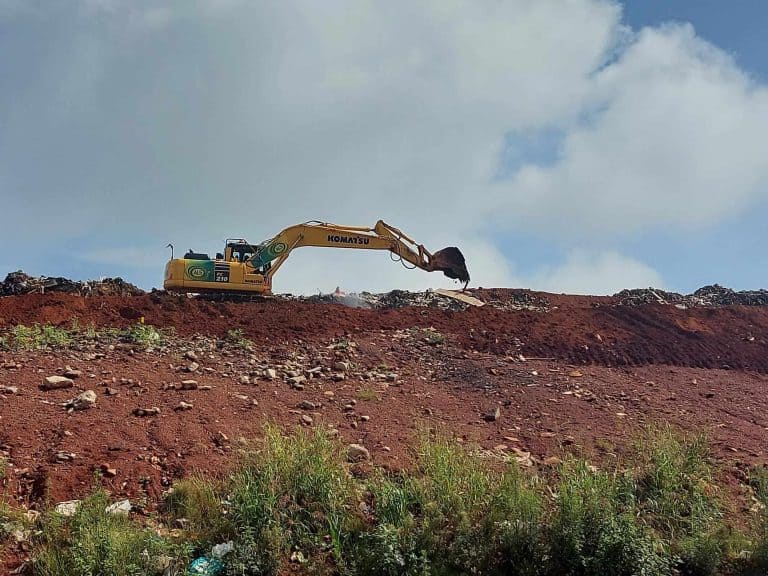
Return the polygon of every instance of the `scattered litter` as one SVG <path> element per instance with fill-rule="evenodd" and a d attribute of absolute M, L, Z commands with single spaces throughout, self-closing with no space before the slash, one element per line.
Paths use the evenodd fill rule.
<path fill-rule="evenodd" d="M 691 307 L 702 306 L 712 307 L 736 305 L 753 306 L 763 306 L 768 305 L 768 290 L 737 291 L 716 284 L 703 287 L 688 295 L 672 292 L 667 292 L 652 288 L 624 290 L 613 295 L 620 300 L 619 305 L 628 306 L 636 306 L 646 304 L 654 304 L 673 305 L 678 309 L 684 310 Z"/>
<path fill-rule="evenodd" d="M 144 291 L 120 278 L 106 278 L 101 280 L 75 281 L 61 277 L 31 276 L 20 270 L 8 274 L 4 281 L 0 283 L 0 296 L 12 296 L 33 293 L 60 292 L 85 296 L 135 296 L 145 294 Z"/>

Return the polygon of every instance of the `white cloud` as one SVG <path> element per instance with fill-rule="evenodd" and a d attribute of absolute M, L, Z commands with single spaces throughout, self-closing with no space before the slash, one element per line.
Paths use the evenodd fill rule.
<path fill-rule="evenodd" d="M 147 245 L 161 247 L 145 257 L 158 271 L 136 279 L 149 283 L 161 276 L 166 242 L 213 253 L 226 236 L 244 236 L 256 243 L 295 223 L 311 219 L 369 226 L 382 217 L 434 250 L 454 243 L 464 250 L 475 285 L 507 284 L 532 275 L 495 247 L 492 229 L 544 232 L 570 247 L 594 251 L 594 238 L 610 248 L 617 237 L 650 227 L 703 225 L 745 209 L 758 196 L 768 170 L 760 145 L 768 120 L 765 88 L 749 80 L 724 54 L 701 40 L 687 27 L 647 29 L 633 37 L 621 24 L 619 4 L 608 0 L 539 1 L 318 2 L 314 0 L 159 2 L 87 1 L 91 9 L 69 21 L 60 13 L 48 23 L 55 42 L 15 53 L 37 55 L 21 68 L 32 72 L 0 87 L 0 181 L 6 182 L 17 217 L 0 231 L 0 241 L 10 251 L 33 247 L 23 233 L 34 221 L 41 246 L 72 232 L 136 254 Z M 305 248 L 291 257 L 274 282 L 282 291 L 312 291 L 336 283 L 362 289 L 439 285 L 444 279 L 417 271 L 396 273 L 385 255 Z M 494 181 L 506 134 L 551 129 L 564 134 L 560 158 L 548 167 L 526 165 L 504 182 Z M 615 254 L 590 261 L 600 271 L 628 261 Z M 640 279 L 651 273 L 630 262 Z"/>
<path fill-rule="evenodd" d="M 519 213 L 519 222 L 554 225 L 557 231 L 572 238 L 597 234 L 626 235 L 643 229 L 673 226 L 692 228 L 716 223 L 743 210 L 760 197 L 765 197 L 768 184 L 768 163 L 761 144 L 768 129 L 768 90 L 749 79 L 725 54 L 695 36 L 691 26 L 670 26 L 659 29 L 644 29 L 615 62 L 595 76 L 590 98 L 598 110 L 588 122 L 567 131 L 559 161 L 550 167 L 525 166 L 511 181 L 497 185 L 504 217 Z"/>
<path fill-rule="evenodd" d="M 644 288 L 649 287 L 664 288 L 664 282 L 658 273 L 646 264 L 611 251 L 590 252 L 582 251 L 572 251 L 561 266 L 543 268 L 529 278 L 527 283 L 532 289 L 556 293 L 562 293 L 596 295 L 609 295 L 627 288 Z"/>

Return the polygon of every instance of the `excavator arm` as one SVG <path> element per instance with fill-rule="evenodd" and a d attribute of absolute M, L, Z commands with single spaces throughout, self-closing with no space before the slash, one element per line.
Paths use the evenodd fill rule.
<path fill-rule="evenodd" d="M 315 221 L 288 227 L 271 239 L 261 244 L 248 262 L 255 269 L 267 269 L 266 275 L 273 276 L 295 248 L 308 246 L 390 251 L 395 260 L 399 260 L 426 271 L 441 271 L 448 277 L 462 281 L 466 287 L 470 279 L 463 256 L 457 247 L 446 248 L 433 254 L 398 229 L 379 220 L 373 228 L 345 226 Z"/>

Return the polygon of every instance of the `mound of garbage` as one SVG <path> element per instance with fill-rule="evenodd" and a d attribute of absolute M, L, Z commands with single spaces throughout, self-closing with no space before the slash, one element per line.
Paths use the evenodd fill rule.
<path fill-rule="evenodd" d="M 759 290 L 738 291 L 715 284 L 702 287 L 688 295 L 684 295 L 652 288 L 624 290 L 613 295 L 620 300 L 619 305 L 634 306 L 648 304 L 671 304 L 680 307 L 690 307 L 703 306 L 712 307 L 736 305 L 755 306 L 763 306 L 768 305 L 768 290 L 763 289 Z"/>
<path fill-rule="evenodd" d="M 85 281 L 75 281 L 61 277 L 31 276 L 20 270 L 8 274 L 5 279 L 0 285 L 0 296 L 10 296 L 34 293 L 59 292 L 84 296 L 136 296 L 146 294 L 141 289 L 119 277 Z"/>

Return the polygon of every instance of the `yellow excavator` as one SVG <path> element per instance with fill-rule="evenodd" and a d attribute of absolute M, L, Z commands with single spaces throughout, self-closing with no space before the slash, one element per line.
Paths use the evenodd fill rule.
<path fill-rule="evenodd" d="M 173 258 L 173 246 L 169 244 L 172 259 L 166 264 L 164 286 L 167 291 L 188 293 L 246 295 L 271 295 L 273 276 L 295 248 L 307 246 L 389 251 L 393 260 L 402 262 L 406 267 L 419 268 L 426 271 L 441 271 L 448 277 L 463 282 L 465 290 L 470 280 L 463 254 L 457 247 L 450 247 L 431 253 L 399 230 L 379 220 L 373 228 L 346 226 L 316 221 L 312 221 L 286 228 L 274 237 L 255 246 L 242 239 L 226 239 L 224 252 L 217 254 L 215 259 L 210 259 L 208 255 L 189 251 L 181 258 Z"/>

